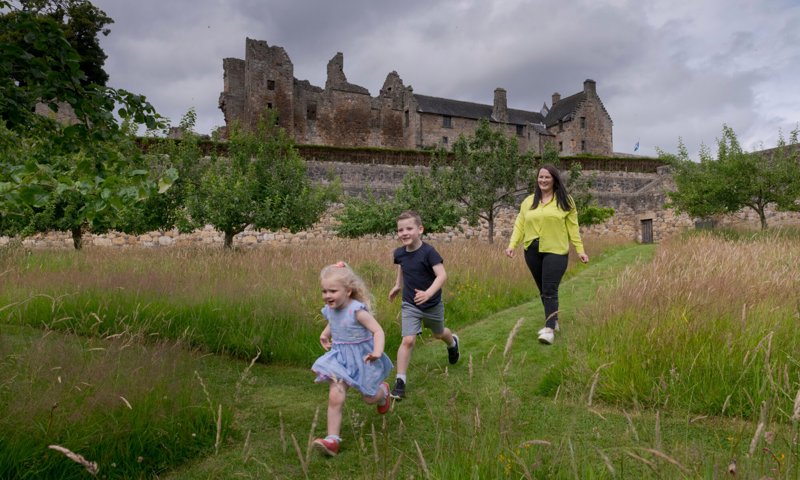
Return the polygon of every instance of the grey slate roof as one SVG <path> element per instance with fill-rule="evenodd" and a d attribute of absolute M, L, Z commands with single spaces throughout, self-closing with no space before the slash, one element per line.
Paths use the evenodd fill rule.
<path fill-rule="evenodd" d="M 417 112 L 473 119 L 491 119 L 493 110 L 493 105 L 488 105 L 461 101 L 423 95 L 413 94 L 417 104 Z M 544 117 L 538 112 L 532 112 L 516 109 L 508 108 L 509 124 L 518 124 L 523 125 L 529 123 L 540 123 L 544 122 Z"/>
<path fill-rule="evenodd" d="M 551 127 L 558 124 L 561 119 L 564 122 L 572 120 L 574 113 L 586 98 L 586 92 L 580 92 L 560 100 L 558 102 L 551 106 L 550 110 L 544 120 L 547 127 Z"/>

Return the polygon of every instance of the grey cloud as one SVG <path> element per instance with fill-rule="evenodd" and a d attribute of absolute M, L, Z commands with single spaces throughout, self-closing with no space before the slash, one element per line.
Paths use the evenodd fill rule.
<path fill-rule="evenodd" d="M 702 142 L 712 144 L 724 122 L 730 124 L 747 144 L 771 134 L 763 143 L 771 144 L 780 127 L 787 133 L 797 121 L 798 95 L 793 85 L 799 70 L 796 54 L 800 8 L 794 1 L 766 0 L 756 7 L 744 0 L 710 0 L 698 3 L 620 0 L 561 2 L 553 0 L 483 0 L 380 2 L 369 0 L 253 0 L 139 1 L 95 0 L 115 20 L 110 37 L 102 38 L 112 85 L 146 95 L 161 113 L 176 121 L 191 106 L 197 107 L 198 131 L 206 133 L 224 121 L 216 103 L 222 87 L 222 58 L 243 57 L 246 36 L 284 47 L 294 63 L 296 77 L 323 86 L 327 61 L 339 51 L 344 52 L 346 77 L 375 95 L 389 72 L 395 71 L 418 93 L 490 104 L 495 87 L 507 88 L 510 107 L 538 110 L 555 90 L 566 96 L 580 91 L 586 77 L 596 80 L 598 91 L 614 121 L 615 150 L 630 153 L 636 140 L 641 140 L 643 154 L 655 154 L 654 145 L 672 150 L 680 136 L 694 153 Z M 735 12 L 746 13 L 747 19 L 737 20 Z"/>

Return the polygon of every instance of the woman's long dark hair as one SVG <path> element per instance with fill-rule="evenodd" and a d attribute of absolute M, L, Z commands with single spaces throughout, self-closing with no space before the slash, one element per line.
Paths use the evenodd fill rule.
<path fill-rule="evenodd" d="M 553 178 L 553 192 L 557 202 L 558 207 L 567 213 L 571 209 L 573 205 L 565 186 L 562 180 L 560 172 L 557 168 L 552 165 L 546 164 L 537 169 L 537 178 L 540 171 L 543 169 L 547 170 Z M 535 185 L 533 202 L 531 209 L 537 208 L 542 196 L 541 190 L 537 181 Z"/>

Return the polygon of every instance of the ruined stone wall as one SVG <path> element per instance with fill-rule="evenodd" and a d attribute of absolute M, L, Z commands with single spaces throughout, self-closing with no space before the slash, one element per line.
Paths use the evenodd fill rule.
<path fill-rule="evenodd" d="M 233 121 L 242 119 L 244 115 L 245 103 L 245 67 L 246 63 L 243 59 L 227 58 L 223 60 L 224 82 L 224 91 L 220 94 L 219 105 L 224 114 L 226 124 L 232 124 Z"/>
<path fill-rule="evenodd" d="M 360 146 L 367 145 L 370 137 L 371 97 L 360 93 L 343 91 L 330 91 L 323 95 L 322 106 L 318 114 L 318 133 L 322 144 L 338 146 Z"/>
<path fill-rule="evenodd" d="M 34 108 L 36 114 L 49 118 L 63 125 L 73 125 L 80 122 L 77 117 L 71 105 L 66 102 L 57 102 L 58 112 L 53 112 L 47 103 L 37 103 Z"/>
<path fill-rule="evenodd" d="M 322 96 L 323 92 L 321 88 L 313 86 L 308 81 L 294 82 L 293 99 L 293 111 L 294 137 L 297 142 L 309 144 L 316 144 L 321 142 L 321 138 L 318 134 L 317 121 L 319 112 L 323 104 Z"/>
<path fill-rule="evenodd" d="M 259 122 L 268 110 L 275 110 L 279 113 L 278 124 L 286 130 L 289 135 L 294 135 L 294 116 L 290 113 L 294 111 L 294 76 L 293 65 L 284 49 L 276 46 L 270 47 L 263 41 L 246 39 L 246 50 L 244 80 L 244 113 L 242 126 L 250 130 L 255 130 Z"/>

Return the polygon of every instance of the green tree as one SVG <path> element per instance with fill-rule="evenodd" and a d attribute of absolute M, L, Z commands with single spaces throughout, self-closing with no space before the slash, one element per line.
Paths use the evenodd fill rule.
<path fill-rule="evenodd" d="M 137 124 L 146 124 L 150 129 L 159 126 L 160 118 L 144 97 L 91 82 L 81 68 L 81 56 L 66 38 L 65 28 L 51 16 L 36 9 L 15 8 L 8 1 L 0 0 L 0 142 L 0 226 L 5 234 L 25 234 L 43 230 L 60 229 L 71 231 L 76 249 L 81 247 L 80 236 L 84 231 L 103 231 L 113 227 L 121 209 L 168 188 L 176 174 L 170 170 L 157 179 L 144 169 L 140 153 L 133 146 L 133 133 Z M 69 104 L 79 121 L 66 125 L 36 113 L 34 106 L 44 101 L 52 111 L 58 111 L 60 105 Z M 115 113 L 124 121 L 118 122 Z"/>
<path fill-rule="evenodd" d="M 340 223 L 336 230 L 338 235 L 354 238 L 370 234 L 390 234 L 396 231 L 398 215 L 405 210 L 413 210 L 420 214 L 425 226 L 425 231 L 431 233 L 443 231 L 446 227 L 457 225 L 462 215 L 462 211 L 455 201 L 447 197 L 445 192 L 434 182 L 429 174 L 412 171 L 406 174 L 401 185 L 392 197 L 379 198 L 369 190 L 364 198 L 354 197 L 347 197 L 344 202 L 344 211 L 335 217 Z"/>
<path fill-rule="evenodd" d="M 107 56 L 100 46 L 98 35 L 107 36 L 111 31 L 106 27 L 114 22 L 105 12 L 86 0 L 19 0 L 23 11 L 52 18 L 64 30 L 65 38 L 80 56 L 79 69 L 85 74 L 84 85 L 93 84 L 105 86 L 109 75 L 104 71 L 104 66 Z"/>
<path fill-rule="evenodd" d="M 761 228 L 767 229 L 766 211 L 769 205 L 779 210 L 800 211 L 800 164 L 798 160 L 798 129 L 792 132 L 788 143 L 780 136 L 777 148 L 763 152 L 747 152 L 740 145 L 733 129 L 724 124 L 721 137 L 717 143 L 717 156 L 712 156 L 706 147 L 700 149 L 699 162 L 692 161 L 681 141 L 677 154 L 659 153 L 661 158 L 669 162 L 672 167 L 676 190 L 668 193 L 670 207 L 681 213 L 685 213 L 693 217 L 705 218 L 720 214 L 734 213 L 746 208 L 752 209 L 759 217 Z"/>
<path fill-rule="evenodd" d="M 286 228 L 293 232 L 309 227 L 321 217 L 330 202 L 336 198 L 338 184 L 322 187 L 313 186 L 307 176 L 305 165 L 285 131 L 277 126 L 273 118 L 261 123 L 257 132 L 251 134 L 234 128 L 229 141 L 227 157 L 215 157 L 200 177 L 196 185 L 188 185 L 186 203 L 189 216 L 195 227 L 209 224 L 224 233 L 224 248 L 232 247 L 233 237 L 251 224 L 254 228 L 277 229 Z"/>
<path fill-rule="evenodd" d="M 466 218 L 471 225 L 476 225 L 481 218 L 487 222 L 489 242 L 493 244 L 495 219 L 501 207 L 514 204 L 521 185 L 531 177 L 533 159 L 531 155 L 520 153 L 516 139 L 505 135 L 502 131 L 492 128 L 487 120 L 481 120 L 474 134 L 470 137 L 460 136 L 453 146 L 454 159 L 449 168 L 440 168 L 433 176 L 451 198 L 456 199 L 464 208 Z"/>
<path fill-rule="evenodd" d="M 146 137 L 141 140 L 142 146 L 147 153 L 144 158 L 146 162 L 145 167 L 156 179 L 171 171 L 177 172 L 177 177 L 167 191 L 162 194 L 151 196 L 141 202 L 134 203 L 123 212 L 119 229 L 128 233 L 139 234 L 156 230 L 167 230 L 175 228 L 184 233 L 192 231 L 196 226 L 189 220 L 186 212 L 187 192 L 198 184 L 203 173 L 209 166 L 210 158 L 204 154 L 200 144 L 201 137 L 194 130 L 196 122 L 196 112 L 192 107 L 181 119 L 177 128 L 182 132 L 181 139 L 157 137 Z M 152 132 L 156 134 L 165 132 Z"/>

